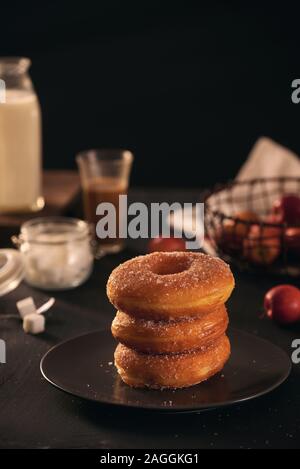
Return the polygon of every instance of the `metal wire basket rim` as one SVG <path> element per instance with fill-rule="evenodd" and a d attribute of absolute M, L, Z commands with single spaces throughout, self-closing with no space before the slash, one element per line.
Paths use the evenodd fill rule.
<path fill-rule="evenodd" d="M 281 228 L 285 229 L 294 228 L 300 228 L 300 224 L 292 225 L 285 222 L 273 222 L 275 223 L 262 220 L 245 220 L 238 217 L 226 215 L 223 212 L 210 210 L 210 214 L 214 216 L 218 216 L 222 218 L 222 220 L 234 221 L 234 222 L 248 226 L 252 226 L 255 225 L 264 227 L 277 228 L 277 229 Z"/>
<path fill-rule="evenodd" d="M 225 214 L 223 211 L 210 208 L 210 204 L 208 199 L 212 196 L 224 190 L 229 189 L 235 186 L 242 186 L 253 185 L 259 183 L 277 182 L 282 183 L 286 181 L 296 181 L 300 183 L 300 177 L 289 176 L 287 177 L 254 178 L 243 180 L 231 180 L 227 182 L 222 184 L 218 183 L 211 189 L 207 191 L 203 200 L 205 207 L 206 212 L 208 212 L 213 216 L 217 216 L 224 220 L 232 221 L 238 223 L 242 224 L 246 226 L 254 225 L 258 225 L 262 227 L 279 228 L 300 228 L 300 224 L 288 224 L 285 222 L 270 222 L 263 220 L 254 221 L 241 219 L 237 216 Z"/>
<path fill-rule="evenodd" d="M 247 185 L 254 184 L 260 182 L 273 182 L 296 181 L 300 182 L 300 177 L 296 176 L 273 176 L 275 177 L 263 178 L 254 178 L 239 180 L 230 180 L 224 183 L 217 183 L 213 188 L 209 190 L 209 194 L 205 197 L 208 197 L 213 194 L 213 193 L 218 192 L 223 189 L 230 188 L 235 185 Z"/>

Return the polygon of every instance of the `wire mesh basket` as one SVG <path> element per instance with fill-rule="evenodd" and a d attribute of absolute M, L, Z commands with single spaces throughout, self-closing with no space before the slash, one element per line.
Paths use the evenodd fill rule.
<path fill-rule="evenodd" d="M 300 275 L 300 223 L 288 224 L 282 221 L 275 209 L 277 201 L 284 195 L 300 195 L 300 178 L 293 177 L 266 178 L 231 182 L 225 185 L 216 187 L 205 199 L 205 226 L 211 245 L 218 255 L 230 262 L 236 263 L 240 268 L 250 270 L 295 276 Z"/>

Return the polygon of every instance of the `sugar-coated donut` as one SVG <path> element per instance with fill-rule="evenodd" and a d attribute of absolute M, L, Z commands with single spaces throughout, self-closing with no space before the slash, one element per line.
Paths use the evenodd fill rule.
<path fill-rule="evenodd" d="M 228 265 L 220 259 L 199 253 L 189 252 L 155 252 L 144 256 L 140 256 L 127 261 L 114 269 L 109 278 L 107 286 L 107 293 L 110 300 L 117 309 L 141 318 L 158 320 L 175 319 L 183 317 L 194 316 L 207 312 L 226 302 L 234 287 L 234 278 Z"/>
<path fill-rule="evenodd" d="M 205 348 L 220 336 L 225 333 L 228 323 L 228 317 L 225 306 L 221 305 L 214 310 L 198 317 L 187 318 L 175 321 L 158 321 L 139 319 L 119 311 L 113 321 L 111 331 L 116 340 L 129 347 L 141 352 L 154 354 L 177 353 Z"/>
<path fill-rule="evenodd" d="M 129 348 L 122 344 L 118 345 L 115 352 L 115 365 L 123 381 L 127 384 L 133 387 L 145 387 L 157 389 L 170 388 L 181 388 L 194 385 L 206 380 L 221 370 L 228 359 L 230 354 L 230 342 L 225 334 L 216 340 L 212 345 L 204 350 L 195 351 L 184 353 L 176 354 L 154 355 L 141 353 Z"/>

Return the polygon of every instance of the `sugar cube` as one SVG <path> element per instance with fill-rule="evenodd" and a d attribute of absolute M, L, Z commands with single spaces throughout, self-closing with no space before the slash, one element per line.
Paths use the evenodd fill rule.
<path fill-rule="evenodd" d="M 44 332 L 45 328 L 45 317 L 41 314 L 33 313 L 31 314 L 27 314 L 23 319 L 23 328 L 26 333 L 37 334 Z"/>
<path fill-rule="evenodd" d="M 36 307 L 32 297 L 28 297 L 21 300 L 16 303 L 20 316 L 23 318 L 27 315 L 31 314 L 36 313 Z"/>

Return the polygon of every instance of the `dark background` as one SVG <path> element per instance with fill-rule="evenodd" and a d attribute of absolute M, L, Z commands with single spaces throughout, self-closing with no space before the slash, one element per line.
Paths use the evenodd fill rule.
<path fill-rule="evenodd" d="M 190 186 L 207 186 L 233 177 L 257 138 L 266 134 L 300 154 L 300 107 L 291 102 L 291 81 L 300 76 L 299 25 L 299 12 L 286 4 L 279 9 L 274 2 L 247 6 L 242 2 L 210 2 L 206 5 L 183 2 L 152 1 L 129 2 L 114 0 L 93 2 L 67 3 L 58 0 L 33 4 L 11 2 L 1 5 L 0 55 L 23 55 L 31 57 L 33 62 L 31 74 L 42 105 L 44 141 L 44 165 L 48 168 L 74 168 L 74 154 L 85 148 L 106 146 L 129 147 L 136 155 L 132 181 L 133 185 Z"/>

